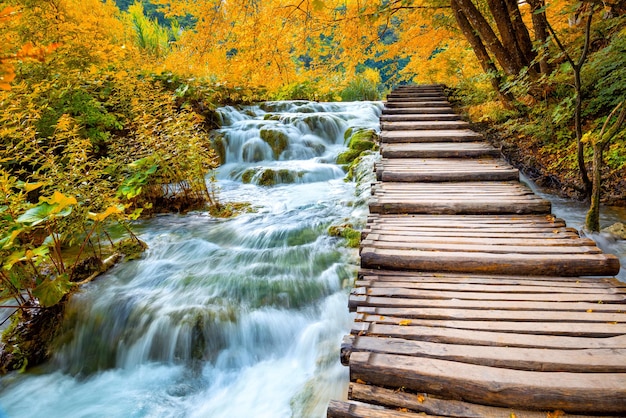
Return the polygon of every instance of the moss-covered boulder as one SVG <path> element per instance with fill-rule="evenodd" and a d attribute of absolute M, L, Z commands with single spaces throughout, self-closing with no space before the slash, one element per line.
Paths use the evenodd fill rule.
<path fill-rule="evenodd" d="M 212 150 L 213 148 L 218 156 L 219 164 L 224 164 L 226 157 L 226 146 L 227 144 L 225 136 L 223 132 L 216 131 L 212 131 L 209 137 L 211 144 Z"/>
<path fill-rule="evenodd" d="M 339 155 L 336 162 L 341 165 L 349 165 L 356 161 L 364 152 L 374 151 L 378 149 L 378 135 L 373 129 L 359 129 L 355 130 L 351 128 L 346 131 L 346 137 L 350 133 L 346 140 L 347 141 L 348 149 Z"/>
<path fill-rule="evenodd" d="M 329 235 L 334 237 L 345 238 L 347 242 L 347 246 L 351 248 L 358 248 L 360 244 L 361 238 L 361 232 L 354 229 L 353 225 L 349 224 L 344 224 L 342 225 L 334 225 L 329 227 L 328 231 Z"/>
<path fill-rule="evenodd" d="M 255 167 L 247 169 L 241 174 L 241 181 L 246 184 L 250 184 L 253 183 L 262 186 L 272 186 L 278 184 L 288 184 L 295 183 L 297 179 L 303 176 L 304 172 L 296 172 L 286 169 L 275 170 L 270 168 Z"/>
<path fill-rule="evenodd" d="M 283 151 L 289 146 L 288 137 L 284 132 L 267 127 L 263 127 L 260 131 L 260 136 L 262 140 L 268 144 L 271 148 L 275 159 L 278 159 Z"/>

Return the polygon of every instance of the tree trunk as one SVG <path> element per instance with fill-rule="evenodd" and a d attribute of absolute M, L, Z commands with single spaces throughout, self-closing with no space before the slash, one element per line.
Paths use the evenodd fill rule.
<path fill-rule="evenodd" d="M 542 75 L 546 75 L 551 72 L 552 68 L 548 60 L 549 51 L 547 47 L 548 37 L 548 28 L 546 14 L 542 9 L 545 5 L 543 0 L 527 0 L 531 8 L 533 28 L 535 35 L 535 41 L 540 45 L 538 51 L 540 58 L 539 64 L 540 66 L 540 71 Z"/>
<path fill-rule="evenodd" d="M 505 0 L 518 46 L 525 59 L 526 66 L 528 65 L 536 58 L 536 53 L 533 49 L 533 44 L 528 29 L 523 20 L 517 0 Z"/>
<path fill-rule="evenodd" d="M 593 181 L 592 192 L 590 198 L 590 207 L 586 216 L 586 229 L 592 232 L 599 232 L 600 228 L 600 205 L 601 183 L 601 172 L 603 157 L 603 151 L 604 147 L 599 142 L 593 144 L 593 168 L 592 175 Z"/>
<path fill-rule="evenodd" d="M 487 50 L 491 52 L 504 71 L 508 75 L 516 76 L 521 72 L 521 67 L 506 49 L 482 14 L 478 10 L 471 0 L 456 0 L 457 7 L 463 14 L 481 39 Z"/>
<path fill-rule="evenodd" d="M 507 5 L 504 0 L 487 0 L 487 3 L 493 17 L 500 36 L 503 47 L 507 50 L 514 65 L 520 69 L 527 65 L 526 60 L 518 44 L 513 26 Z"/>
<path fill-rule="evenodd" d="M 509 93 L 501 91 L 501 78 L 495 65 L 491 59 L 488 52 L 479 36 L 478 37 L 467 18 L 462 11 L 458 4 L 458 0 L 451 0 L 451 6 L 458 25 L 466 39 L 472 48 L 484 72 L 490 75 L 490 80 L 493 87 L 497 92 L 504 106 L 508 109 L 512 109 L 514 100 L 513 96 Z"/>

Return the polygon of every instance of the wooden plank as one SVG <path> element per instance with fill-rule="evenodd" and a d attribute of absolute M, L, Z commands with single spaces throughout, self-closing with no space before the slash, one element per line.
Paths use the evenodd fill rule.
<path fill-rule="evenodd" d="M 458 114 L 454 113 L 450 113 L 448 114 L 415 114 L 393 115 L 381 115 L 380 121 L 385 122 L 410 121 L 433 121 L 456 120 L 461 120 L 461 118 Z"/>
<path fill-rule="evenodd" d="M 497 274 L 546 275 L 581 276 L 587 275 L 596 276 L 613 276 L 618 274 L 620 267 L 619 259 L 615 256 L 610 254 L 564 254 L 557 257 L 540 254 L 507 254 L 448 252 L 418 251 L 396 249 L 392 250 L 364 247 L 361 252 L 361 265 L 366 268 L 383 268 L 387 269 L 486 273 Z"/>
<path fill-rule="evenodd" d="M 396 170 L 383 169 L 385 170 L 377 170 L 377 179 L 390 182 L 439 182 L 448 181 L 452 182 L 467 181 L 507 181 L 519 179 L 519 173 L 517 169 L 486 170 L 480 171 L 473 170 L 450 172 L 436 172 L 423 170 L 419 172 L 400 172 Z"/>
<path fill-rule="evenodd" d="M 378 404 L 394 408 L 405 408 L 415 411 L 438 416 L 472 418 L 547 418 L 547 412 L 543 412 L 509 408 L 501 408 L 475 404 L 455 400 L 441 399 L 425 393 L 417 393 L 388 389 L 375 386 L 351 382 L 349 389 L 349 398 L 355 400 Z M 581 418 L 583 416 L 559 413 L 559 418 Z"/>
<path fill-rule="evenodd" d="M 626 335 L 626 323 L 585 323 L 584 327 L 577 323 L 543 322 L 513 322 L 454 320 L 436 320 L 418 319 L 364 314 L 357 314 L 355 322 L 369 322 L 379 324 L 441 328 L 495 332 L 512 333 L 530 335 L 570 336 L 579 337 L 589 337 L 600 338 Z"/>
<path fill-rule="evenodd" d="M 418 246 L 431 244 L 435 245 L 440 244 L 443 240 L 447 244 L 472 245 L 477 243 L 481 243 L 486 246 L 522 246 L 539 247 L 562 246 L 586 246 L 591 247 L 595 246 L 595 242 L 587 238 L 556 239 L 544 238 L 531 239 L 511 238 L 504 237 L 500 238 L 489 237 L 486 233 L 484 237 L 444 237 L 437 235 L 420 235 L 420 236 L 398 233 L 383 234 L 380 232 L 370 232 L 368 229 L 361 243 L 361 246 L 370 246 L 368 240 L 376 240 L 376 243 L 384 246 L 387 241 L 395 242 L 401 245 L 413 245 Z"/>
<path fill-rule="evenodd" d="M 449 142 L 453 143 L 466 142 L 475 142 L 483 139 L 482 135 L 469 129 L 464 130 L 433 130 L 411 131 L 383 131 L 380 135 L 380 141 L 384 144 L 409 143 L 434 143 Z"/>
<path fill-rule="evenodd" d="M 614 312 L 621 313 L 626 311 L 626 304 L 608 303 L 572 302 L 552 302 L 508 301 L 495 300 L 490 301 L 488 305 L 482 301 L 466 299 L 461 300 L 437 299 L 415 299 L 384 297 L 376 297 L 360 295 L 350 295 L 349 300 L 349 307 L 356 310 L 356 306 L 408 308 L 452 308 L 485 310 L 486 309 L 521 310 L 538 310 L 567 311 L 584 312 L 589 310 L 600 312 Z"/>
<path fill-rule="evenodd" d="M 499 367 L 518 370 L 553 372 L 561 371 L 583 373 L 626 373 L 626 349 L 613 348 L 607 349 L 587 349 L 573 350 L 537 348 L 507 347 L 499 347 L 447 344 L 392 338 L 381 338 L 365 336 L 355 336 L 351 346 L 342 348 L 346 351 L 341 357 L 349 359 L 354 352 L 366 352 L 392 354 L 415 357 L 431 358 L 494 367 Z"/>
<path fill-rule="evenodd" d="M 470 274 L 464 275 L 445 274 L 441 273 L 422 274 L 418 273 L 404 276 L 400 274 L 391 274 L 396 272 L 388 271 L 383 274 L 368 273 L 367 269 L 363 269 L 359 272 L 355 287 L 360 283 L 368 283 L 362 286 L 376 286 L 380 287 L 389 285 L 406 286 L 425 284 L 465 284 L 506 285 L 543 286 L 562 287 L 585 290 L 592 288 L 601 288 L 618 289 L 623 292 L 626 287 L 626 283 L 619 282 L 613 283 L 614 279 L 608 280 L 604 278 L 595 278 L 591 281 L 576 277 L 564 277 L 508 276 L 498 275 L 486 276 Z"/>
<path fill-rule="evenodd" d="M 414 238 L 431 237 L 436 237 L 441 240 L 455 237 L 473 239 L 479 238 L 482 239 L 490 239 L 511 240 L 511 233 L 507 232 L 496 232 L 480 230 L 455 230 L 451 229 L 447 230 L 443 229 L 439 231 L 423 231 L 417 230 L 397 231 L 388 231 L 384 234 L 388 236 L 396 235 Z M 519 232 L 515 233 L 515 236 L 520 239 L 539 239 L 555 241 L 557 246 L 559 240 L 581 240 L 583 243 L 585 239 L 579 237 L 577 233 L 566 230 L 553 232 L 530 231 L 525 233 Z M 372 230 L 367 229 L 365 230 L 367 237 L 371 234 L 379 234 L 379 227 Z"/>
<path fill-rule="evenodd" d="M 374 307 L 361 306 L 356 309 L 356 313 L 367 314 L 373 316 L 384 317 L 388 316 L 395 317 L 401 317 L 409 319 L 430 319 L 463 320 L 499 321 L 516 322 L 569 322 L 583 324 L 588 322 L 611 323 L 626 323 L 626 313 L 597 312 L 592 310 L 580 312 L 557 311 L 520 310 L 512 311 L 508 310 L 486 309 L 479 310 L 475 309 L 429 308 L 408 308 Z"/>
<path fill-rule="evenodd" d="M 410 107 L 406 107 L 392 108 L 386 107 L 382 109 L 382 114 L 421 114 L 419 113 L 428 114 L 448 114 L 451 110 L 451 106 L 431 107 L 422 107 L 419 103 L 413 105 Z"/>
<path fill-rule="evenodd" d="M 474 158 L 491 156 L 496 157 L 501 156 L 500 151 L 485 143 L 475 142 L 443 143 L 420 143 L 412 142 L 410 143 L 383 143 L 380 152 L 384 158 Z"/>
<path fill-rule="evenodd" d="M 569 293 L 547 292 L 520 293 L 516 292 L 499 292 L 495 291 L 487 292 L 478 292 L 466 291 L 414 289 L 403 287 L 374 287 L 372 288 L 354 288 L 351 293 L 356 296 L 363 295 L 374 297 L 392 297 L 406 299 L 453 299 L 495 301 L 532 301 L 585 302 L 599 303 L 616 302 L 620 303 L 626 301 L 626 294 L 600 290 L 599 293 L 581 292 Z"/>
<path fill-rule="evenodd" d="M 434 100 L 430 101 L 415 101 L 393 102 L 385 102 L 384 104 L 386 108 L 426 108 L 430 107 L 437 108 L 446 108 L 449 112 L 451 109 L 450 103 L 444 100 Z"/>
<path fill-rule="evenodd" d="M 502 332 L 458 329 L 443 327 L 407 326 L 362 322 L 355 322 L 352 326 L 351 334 L 358 336 L 378 336 L 386 338 L 398 338 L 409 340 L 427 341 L 440 343 L 485 346 L 523 347 L 532 348 L 577 349 L 617 348 L 622 349 L 626 348 L 626 335 L 620 335 L 612 337 L 589 337 L 542 335 L 529 335 L 524 333 Z"/>
<path fill-rule="evenodd" d="M 375 213 L 383 213 L 387 214 L 396 213 L 419 213 L 442 214 L 472 214 L 483 213 L 506 214 L 530 214 L 549 213 L 551 206 L 550 202 L 545 200 L 536 198 L 525 200 L 508 200 L 503 202 L 493 201 L 463 201 L 425 202 L 416 201 L 410 202 L 392 202 L 387 199 L 376 198 L 369 202 L 370 212 Z"/>
<path fill-rule="evenodd" d="M 625 289 L 607 286 L 588 287 L 554 286 L 549 282 L 534 285 L 518 284 L 509 285 L 494 281 L 488 284 L 463 283 L 463 282 L 452 283 L 432 282 L 404 282 L 378 281 L 356 281 L 368 283 L 370 286 L 355 286 L 352 290 L 354 294 L 362 294 L 367 289 L 369 295 L 376 295 L 373 289 L 395 289 L 449 291 L 485 293 L 564 293 L 593 295 L 617 294 L 626 296 Z"/>
<path fill-rule="evenodd" d="M 368 238 L 361 242 L 361 246 L 378 249 L 395 249 L 408 250 L 431 251 L 472 252 L 497 253 L 504 254 L 512 252 L 522 254 L 551 254 L 557 256 L 561 254 L 598 254 L 603 252 L 595 246 L 584 246 L 580 245 L 568 246 L 544 246 L 539 244 L 534 246 L 505 244 L 496 245 L 492 245 L 469 243 L 430 243 L 410 241 L 396 242 L 398 241 L 382 241 L 379 239 L 374 240 Z"/>
<path fill-rule="evenodd" d="M 513 370 L 453 362 L 442 360 L 373 353 L 353 353 L 350 360 L 350 376 L 352 381 L 359 379 L 372 384 L 389 387 L 404 387 L 417 391 L 489 405 L 523 408 L 530 405 L 538 409 L 559 409 L 570 412 L 626 414 L 626 374 L 586 373 L 582 374 L 566 372 L 555 373 Z"/>
<path fill-rule="evenodd" d="M 463 129 L 469 129 L 469 123 L 461 120 L 439 120 L 435 121 L 396 121 L 380 122 L 381 130 L 386 131 L 403 131 L 426 130 L 440 130 Z"/>
<path fill-rule="evenodd" d="M 387 409 L 379 406 L 374 406 L 352 401 L 351 402 L 331 400 L 327 409 L 327 417 L 330 418 L 417 418 L 416 414 Z M 428 417 L 428 415 L 419 415 L 424 416 Z"/>

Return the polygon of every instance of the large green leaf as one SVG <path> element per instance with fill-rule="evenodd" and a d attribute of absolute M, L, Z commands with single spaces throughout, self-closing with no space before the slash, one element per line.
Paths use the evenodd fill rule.
<path fill-rule="evenodd" d="M 72 286 L 72 285 L 67 274 L 63 274 L 55 278 L 55 280 L 45 279 L 32 292 L 35 297 L 37 297 L 42 307 L 49 307 L 58 303 L 64 295 L 68 293 Z"/>
<path fill-rule="evenodd" d="M 64 217 L 69 215 L 72 211 L 72 206 L 67 206 L 61 209 L 58 204 L 52 204 L 45 202 L 41 202 L 36 206 L 32 207 L 23 214 L 17 218 L 18 222 L 35 226 L 42 222 L 47 221 L 52 216 Z"/>

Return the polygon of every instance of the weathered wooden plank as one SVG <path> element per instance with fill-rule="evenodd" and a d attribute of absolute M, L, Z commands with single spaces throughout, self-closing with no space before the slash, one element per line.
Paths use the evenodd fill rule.
<path fill-rule="evenodd" d="M 374 199 L 369 202 L 370 212 L 375 213 L 419 213 L 442 214 L 475 214 L 479 213 L 528 214 L 549 213 L 551 206 L 550 202 L 542 199 L 514 200 L 508 200 L 503 202 L 493 201 L 467 201 L 423 202 L 416 201 L 412 202 L 391 202 L 386 199 L 379 199 Z"/>
<path fill-rule="evenodd" d="M 440 130 L 463 129 L 469 129 L 469 123 L 461 120 L 439 120 L 435 121 L 384 121 L 380 123 L 382 131 L 403 131 L 426 130 Z"/>
<path fill-rule="evenodd" d="M 383 131 L 380 135 L 380 141 L 384 144 L 409 143 L 434 143 L 449 142 L 453 143 L 466 142 L 475 142 L 483 139 L 482 135 L 474 131 L 468 129 L 466 130 L 433 130 L 411 131 Z"/>
<path fill-rule="evenodd" d="M 448 114 L 415 114 L 393 115 L 381 115 L 380 120 L 383 122 L 412 121 L 434 121 L 457 120 L 461 120 L 461 118 L 458 114 L 454 113 L 450 113 Z"/>
<path fill-rule="evenodd" d="M 365 352 L 393 354 L 415 357 L 431 358 L 494 367 L 499 367 L 518 370 L 553 372 L 561 371 L 583 373 L 626 373 L 626 349 L 613 348 L 607 349 L 587 349 L 573 350 L 537 348 L 509 347 L 497 347 L 435 343 L 424 341 L 407 340 L 396 338 L 381 338 L 365 336 L 354 336 L 352 345 L 343 347 L 341 357 L 348 360 L 354 352 Z"/>
<path fill-rule="evenodd" d="M 443 327 L 407 326 L 362 322 L 355 322 L 352 326 L 351 334 L 359 336 L 377 336 L 385 338 L 396 338 L 452 344 L 487 346 L 568 349 L 626 348 L 626 335 L 620 335 L 612 337 L 587 337 L 548 335 L 529 335 L 524 333 L 502 332 L 458 329 Z"/>
<path fill-rule="evenodd" d="M 450 103 L 444 100 L 434 100 L 430 101 L 413 101 L 391 102 L 386 102 L 385 105 L 386 108 L 426 108 L 430 107 L 437 108 L 447 108 L 448 112 L 452 109 Z"/>
<path fill-rule="evenodd" d="M 379 406 L 370 405 L 352 401 L 343 401 L 331 400 L 327 409 L 327 417 L 330 418 L 417 418 L 417 415 L 413 413 L 387 409 L 383 407 Z M 430 415 L 419 415 L 428 417 Z"/>
<path fill-rule="evenodd" d="M 522 408 L 530 406 L 537 409 L 559 409 L 570 412 L 610 413 L 617 414 L 626 413 L 626 373 L 601 373 L 539 372 L 514 370 L 460 363 L 442 360 L 373 353 L 353 353 L 350 360 L 350 374 L 352 382 L 359 379 L 371 384 L 389 387 L 404 387 L 417 391 L 458 399 L 490 405 Z"/>
<path fill-rule="evenodd" d="M 440 142 L 442 143 L 427 142 L 421 143 L 411 142 L 409 143 L 383 143 L 380 152 L 384 158 L 474 158 L 491 156 L 496 157 L 501 156 L 500 151 L 485 143 L 475 142 L 464 142 L 454 143 Z"/>
<path fill-rule="evenodd" d="M 579 286 L 583 287 L 594 286 L 610 286 L 623 287 L 625 284 L 613 278 L 601 277 L 575 277 L 553 276 L 531 276 L 509 275 L 491 275 L 467 273 L 452 273 L 408 271 L 382 270 L 361 268 L 358 273 L 359 280 L 392 281 L 423 281 L 475 283 L 494 283 L 503 284 L 540 283 L 545 281 L 550 282 L 553 286 L 559 283 L 566 286 Z"/>
<path fill-rule="evenodd" d="M 430 319 L 463 320 L 498 321 L 515 322 L 556 322 L 584 324 L 588 322 L 611 323 L 626 323 L 626 313 L 597 312 L 592 310 L 580 312 L 558 311 L 520 310 L 512 311 L 508 310 L 486 309 L 479 310 L 475 309 L 429 308 L 400 308 L 359 306 L 356 310 L 357 313 L 381 317 L 401 317 L 409 319 Z"/>
<path fill-rule="evenodd" d="M 375 386 L 351 382 L 349 389 L 349 398 L 355 400 L 378 404 L 394 408 L 406 408 L 417 412 L 421 412 L 438 416 L 472 418 L 547 418 L 547 412 L 531 411 L 519 409 L 493 407 L 454 400 L 442 399 L 430 396 L 425 393 L 414 393 L 383 388 Z M 559 413 L 559 418 L 581 418 L 583 416 Z M 583 417 L 590 418 L 589 414 Z"/>
<path fill-rule="evenodd" d="M 547 292 L 524 293 L 518 292 L 495 291 L 487 292 L 479 292 L 466 291 L 414 289 L 403 287 L 382 287 L 362 288 L 353 288 L 351 294 L 356 296 L 363 295 L 374 297 L 393 297 L 407 299 L 456 299 L 475 300 L 494 301 L 498 300 L 503 301 L 543 301 L 576 302 L 576 301 L 601 303 L 608 302 L 626 302 L 626 294 L 621 292 L 599 291 L 598 293 L 584 292 L 567 293 Z"/>
<path fill-rule="evenodd" d="M 393 182 L 439 182 L 448 181 L 452 182 L 467 181 L 505 181 L 514 180 L 519 178 L 519 173 L 517 169 L 486 170 L 478 171 L 469 169 L 466 171 L 445 172 L 445 171 L 436 172 L 423 170 L 419 172 L 402 172 L 395 170 L 383 169 L 385 170 L 377 170 L 377 180 Z"/>
<path fill-rule="evenodd" d="M 616 256 L 609 254 L 578 254 L 574 255 L 564 254 L 557 257 L 539 254 L 506 254 L 449 252 L 417 251 L 397 249 L 389 250 L 364 247 L 361 252 L 361 265 L 366 268 L 379 268 L 408 270 L 466 272 L 501 274 L 581 276 L 587 275 L 606 276 L 613 276 L 618 274 L 620 267 L 619 260 Z"/>
<path fill-rule="evenodd" d="M 493 245 L 470 243 L 431 243 L 411 241 L 385 241 L 378 239 L 372 239 L 368 238 L 361 242 L 361 246 L 378 249 L 395 249 L 408 250 L 431 251 L 472 252 L 498 253 L 503 254 L 509 253 L 530 254 L 551 254 L 557 256 L 561 254 L 598 254 L 603 252 L 598 247 L 577 245 L 567 246 L 546 246 L 539 244 L 534 246 L 505 244 Z"/>
<path fill-rule="evenodd" d="M 366 294 L 375 295 L 374 289 L 400 289 L 450 291 L 469 292 L 502 293 L 560 293 L 583 294 L 589 295 L 618 294 L 626 296 L 626 288 L 609 286 L 583 287 L 567 286 L 562 284 L 559 286 L 553 286 L 551 282 L 545 282 L 529 285 L 521 283 L 512 285 L 494 281 L 488 284 L 465 283 L 463 282 L 449 283 L 430 281 L 432 282 L 421 282 L 371 281 L 357 280 L 353 289 L 353 294 L 365 294 L 363 289 L 372 290 Z M 367 283 L 367 286 L 359 286 L 358 283 Z M 626 319 L 626 313 L 623 318 Z"/>
<path fill-rule="evenodd" d="M 451 110 L 451 106 L 429 107 L 424 107 L 419 104 L 414 104 L 410 107 L 391 108 L 387 107 L 382 109 L 382 114 L 417 114 L 421 113 L 428 114 L 448 114 Z"/>
<path fill-rule="evenodd" d="M 626 323 L 586 323 L 582 326 L 577 323 L 543 322 L 532 321 L 528 322 L 516 322 L 452 320 L 413 319 L 398 317 L 362 314 L 357 314 L 355 322 L 370 322 L 378 324 L 383 324 L 407 326 L 431 327 L 496 332 L 513 333 L 531 335 L 542 335 L 588 337 L 602 338 L 626 335 Z"/>
<path fill-rule="evenodd" d="M 474 238 L 485 239 L 491 239 L 512 240 L 510 232 L 496 232 L 480 230 L 456 230 L 426 231 L 417 230 L 393 231 L 384 232 L 386 236 L 391 236 L 395 235 L 413 238 L 430 237 L 435 237 L 441 240 L 446 240 L 456 238 L 466 238 L 470 239 Z M 553 232 L 532 231 L 526 232 L 516 232 L 515 236 L 520 239 L 541 239 L 554 241 L 557 246 L 559 240 L 581 240 L 583 243 L 585 239 L 579 237 L 577 233 L 566 230 Z M 363 230 L 366 236 L 373 234 L 380 234 L 380 228 L 376 228 L 372 230 L 368 229 Z"/>
<path fill-rule="evenodd" d="M 482 310 L 491 309 L 514 310 L 512 311 L 525 310 L 560 311 L 571 311 L 583 313 L 589 310 L 600 312 L 615 312 L 619 313 L 626 312 L 626 304 L 608 303 L 573 302 L 510 301 L 492 300 L 487 304 L 483 301 L 479 300 L 463 299 L 416 299 L 385 297 L 378 297 L 359 295 L 351 295 L 349 298 L 349 306 L 353 311 L 357 306 L 408 308 L 446 308 L 475 309 Z"/>
<path fill-rule="evenodd" d="M 395 243 L 406 246 L 437 245 L 442 243 L 442 240 L 446 244 L 471 245 L 478 244 L 488 246 L 500 246 L 547 247 L 562 246 L 566 247 L 577 246 L 583 246 L 594 247 L 596 243 L 592 240 L 587 238 L 555 239 L 545 238 L 530 239 L 514 238 L 495 238 L 487 236 L 481 237 L 444 237 L 436 235 L 417 236 L 409 233 L 404 234 L 401 232 L 384 234 L 378 230 L 374 232 L 367 230 L 365 236 L 361 242 L 361 246 L 374 246 L 378 245 L 385 246 L 387 242 Z M 376 245 L 369 245 L 369 240 L 375 240 Z"/>
<path fill-rule="evenodd" d="M 431 277 L 425 276 L 415 276 L 371 275 L 360 272 L 359 277 L 355 282 L 355 286 L 380 287 L 407 287 L 427 285 L 433 286 L 444 285 L 467 285 L 504 286 L 509 285 L 535 287 L 542 287 L 546 286 L 570 289 L 579 289 L 582 291 L 598 288 L 603 289 L 614 289 L 623 293 L 626 289 L 626 284 L 619 282 L 617 286 L 610 281 L 606 281 L 594 278 L 594 282 L 584 281 L 578 280 L 578 277 L 569 277 L 570 280 L 564 280 L 568 278 L 555 277 L 552 281 L 548 277 L 537 279 L 533 277 L 494 276 L 490 277 L 467 275 L 455 277 L 447 274 L 437 274 Z"/>

